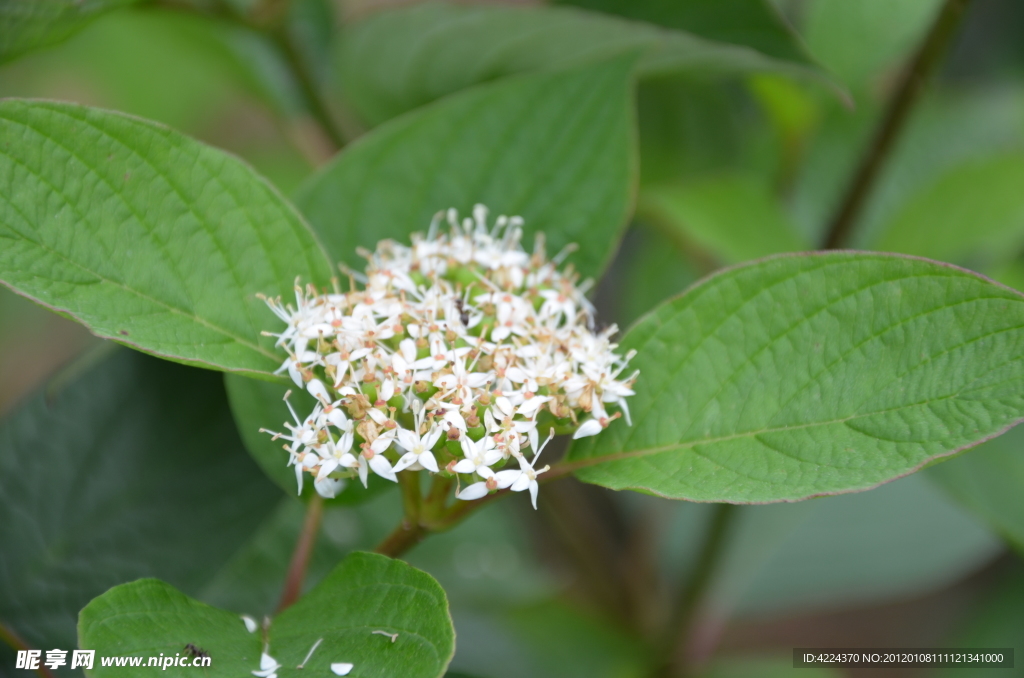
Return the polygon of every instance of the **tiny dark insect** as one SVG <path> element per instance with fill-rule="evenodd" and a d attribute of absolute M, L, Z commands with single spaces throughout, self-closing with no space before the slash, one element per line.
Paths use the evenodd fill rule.
<path fill-rule="evenodd" d="M 469 319 L 469 314 L 461 298 L 455 298 L 455 304 L 460 314 L 460 320 L 462 324 L 466 327 L 468 327 Z"/>
<path fill-rule="evenodd" d="M 119 332 L 118 333 L 123 336 L 129 336 L 129 332 L 126 330 L 119 330 Z"/>
<path fill-rule="evenodd" d="M 209 654 L 204 650 L 191 643 L 189 643 L 185 646 L 185 650 L 187 650 L 189 655 L 193 657 L 209 657 Z"/>

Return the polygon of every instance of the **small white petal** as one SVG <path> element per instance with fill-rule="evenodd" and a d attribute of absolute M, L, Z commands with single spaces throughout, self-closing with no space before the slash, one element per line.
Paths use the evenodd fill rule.
<path fill-rule="evenodd" d="M 340 463 L 337 459 L 332 458 L 322 461 L 320 469 L 317 475 L 317 480 L 321 480 L 325 478 L 336 469 L 339 467 Z"/>
<path fill-rule="evenodd" d="M 288 373 L 297 387 L 302 388 L 303 384 L 302 376 L 297 363 L 293 360 L 289 360 L 288 365 Z"/>
<path fill-rule="evenodd" d="M 417 454 L 413 452 L 409 452 L 402 456 L 394 465 L 393 470 L 396 473 L 400 472 L 418 462 L 418 458 Z"/>
<path fill-rule="evenodd" d="M 600 422 L 596 419 L 589 419 L 580 426 L 573 435 L 573 440 L 595 435 L 601 432 L 602 428 Z"/>
<path fill-rule="evenodd" d="M 518 492 L 525 490 L 530 486 L 531 480 L 528 474 L 522 471 L 520 475 L 510 487 L 511 491 Z"/>
<path fill-rule="evenodd" d="M 397 478 L 393 469 L 387 458 L 380 454 L 375 454 L 369 461 L 370 468 L 378 475 L 393 482 L 397 482 Z"/>
<path fill-rule="evenodd" d="M 339 663 L 331 663 L 331 671 L 336 675 L 341 676 L 345 676 L 350 673 L 354 666 L 352 663 L 337 662 Z"/>
<path fill-rule="evenodd" d="M 322 381 L 314 378 L 306 386 L 308 392 L 316 399 L 322 401 L 329 401 L 330 398 L 326 388 Z"/>
<path fill-rule="evenodd" d="M 418 460 L 421 465 L 426 469 L 434 473 L 438 473 L 439 469 L 436 461 L 433 455 L 430 451 L 425 451 L 419 455 Z"/>
<path fill-rule="evenodd" d="M 468 459 L 463 459 L 456 463 L 453 469 L 456 473 L 471 473 L 476 470 L 476 466 L 472 460 Z"/>
<path fill-rule="evenodd" d="M 387 379 L 382 383 L 379 398 L 384 401 L 388 401 L 393 398 L 395 391 L 395 385 L 393 380 Z"/>
<path fill-rule="evenodd" d="M 522 477 L 525 476 L 521 470 L 505 470 L 495 473 L 494 475 L 498 488 L 503 489 L 510 487 Z"/>
<path fill-rule="evenodd" d="M 342 479 L 322 478 L 314 481 L 314 486 L 317 492 L 322 496 L 329 499 L 337 496 L 345 486 L 345 481 Z"/>
<path fill-rule="evenodd" d="M 486 486 L 486 482 L 478 482 L 470 485 L 465 488 L 455 496 L 461 500 L 474 500 L 479 499 L 487 495 L 489 491 Z"/>
<path fill-rule="evenodd" d="M 254 633 L 258 630 L 258 625 L 255 619 L 249 616 L 245 615 L 241 615 L 241 618 L 245 625 L 248 632 L 250 633 Z"/>

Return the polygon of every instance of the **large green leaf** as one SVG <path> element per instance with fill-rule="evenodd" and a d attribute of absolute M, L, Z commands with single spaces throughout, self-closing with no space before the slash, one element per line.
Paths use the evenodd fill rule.
<path fill-rule="evenodd" d="M 99 14 L 134 3 L 138 0 L 3 0 L 0 4 L 0 62 L 6 61 L 28 51 L 59 42 L 83 27 Z"/>
<path fill-rule="evenodd" d="M 0 425 L 0 592 L 0 618 L 36 647 L 74 647 L 76 615 L 83 605 L 112 585 L 144 576 L 160 576 L 189 591 L 196 591 L 241 546 L 269 512 L 279 494 L 244 453 L 235 430 L 218 375 L 183 367 L 117 348 L 116 355 L 71 370 L 43 389 Z"/>
<path fill-rule="evenodd" d="M 306 392 L 273 382 L 257 380 L 234 374 L 225 374 L 225 385 L 233 414 L 241 437 L 253 458 L 267 475 L 288 494 L 295 495 L 298 490 L 294 467 L 288 466 L 289 455 L 282 449 L 283 444 L 261 429 L 284 432 L 284 422 L 294 423 L 283 397 L 289 390 L 291 404 L 298 412 L 309 413 L 317 402 Z M 368 488 L 364 488 L 358 480 L 350 481 L 345 488 L 331 503 L 349 504 L 361 502 L 395 485 L 371 473 Z M 303 486 L 302 498 L 308 499 L 316 494 L 308 473 Z"/>
<path fill-rule="evenodd" d="M 660 225 L 671 235 L 692 243 L 709 253 L 720 262 L 729 264 L 779 253 L 805 250 L 811 248 L 799 235 L 765 184 L 750 176 L 733 175 L 645 188 L 640 195 L 639 211 L 651 221 Z"/>
<path fill-rule="evenodd" d="M 436 211 L 454 207 L 466 212 L 476 203 L 484 203 L 494 212 L 525 217 L 528 246 L 533 232 L 546 232 L 551 253 L 574 241 L 581 247 L 571 259 L 585 275 L 597 275 L 609 260 L 630 210 L 635 174 L 633 117 L 631 107 L 631 58 L 621 58 L 575 70 L 526 76 L 475 89 L 394 121 L 357 141 L 301 189 L 296 200 L 335 257 L 357 264 L 356 246 L 372 249 L 381 238 L 407 239 L 412 231 L 425 231 Z"/>
<path fill-rule="evenodd" d="M 1024 501 L 1021 490 L 1024 485 L 1024 427 L 1017 427 L 1006 434 L 954 459 L 926 470 L 927 476 L 943 487 L 956 499 L 983 519 L 1024 554 Z"/>
<path fill-rule="evenodd" d="M 807 54 L 796 35 L 779 14 L 778 10 L 766 0 L 558 0 L 559 4 L 567 4 L 653 23 L 690 32 L 714 40 L 748 46 L 768 55 L 795 61 L 808 61 Z"/>
<path fill-rule="evenodd" d="M 880 250 L 904 253 L 967 264 L 980 268 L 1015 257 L 1024 244 L 1024 196 L 1021 191 L 1024 181 L 1024 154 L 1005 154 L 963 164 L 946 173 L 931 185 L 911 197 L 894 216 L 871 248 Z"/>
<path fill-rule="evenodd" d="M 640 351 L 631 365 L 641 372 L 629 405 L 634 413 L 633 427 L 617 421 L 600 436 L 576 442 L 568 454 L 581 479 L 615 489 L 638 489 L 673 498 L 741 503 L 801 500 L 812 496 L 862 490 L 913 472 L 925 464 L 1005 431 L 1024 417 L 1024 295 L 962 269 L 925 260 L 889 255 L 842 252 L 778 257 L 722 271 L 652 312 L 624 337 L 622 348 Z"/>
<path fill-rule="evenodd" d="M 805 64 L 773 58 L 746 47 L 709 40 L 684 32 L 566 7 L 517 7 L 497 4 L 467 5 L 432 2 L 376 14 L 345 29 L 339 39 L 336 61 L 338 81 L 347 101 L 368 124 L 374 125 L 460 89 L 511 74 L 600 59 L 623 53 L 643 53 L 638 67 L 643 74 L 685 72 L 722 75 L 775 72 L 821 79 L 819 71 Z"/>
<path fill-rule="evenodd" d="M 331 663 L 346 662 L 356 665 L 352 675 L 381 677 L 436 678 L 443 674 L 454 652 L 454 634 L 444 592 L 430 576 L 404 563 L 375 554 L 355 553 L 346 558 L 317 587 L 272 621 L 266 633 L 269 654 L 281 664 L 277 676 L 331 675 Z M 83 608 L 79 623 L 79 643 L 82 648 L 95 649 L 98 655 L 142 656 L 173 655 L 190 643 L 207 651 L 212 661 L 207 676 L 238 677 L 260 668 L 261 633 L 249 633 L 239 616 L 193 600 L 163 582 L 148 579 L 115 587 Z M 90 674 L 96 676 L 115 675 L 124 669 L 96 667 Z M 168 669 L 167 676 L 187 676 L 196 672 L 192 667 Z M 393 638 L 382 634 L 398 634 Z"/>
<path fill-rule="evenodd" d="M 237 159 L 158 125 L 127 116 L 69 104 L 10 100 L 0 103 L 0 257 L 0 281 L 21 294 L 85 324 L 96 334 L 169 359 L 200 366 L 266 375 L 281 363 L 271 338 L 260 336 L 261 330 L 273 328 L 279 323 L 255 294 L 288 295 L 296 278 L 325 285 L 331 276 L 329 261 L 301 217 L 269 184 Z"/>

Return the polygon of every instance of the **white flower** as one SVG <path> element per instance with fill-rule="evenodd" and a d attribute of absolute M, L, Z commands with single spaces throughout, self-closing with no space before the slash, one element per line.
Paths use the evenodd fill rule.
<path fill-rule="evenodd" d="M 440 438 L 443 430 L 438 426 L 432 426 L 422 437 L 411 431 L 404 429 L 399 429 L 397 435 L 399 444 L 407 451 L 394 466 L 394 471 L 398 472 L 417 465 L 434 473 L 440 472 L 436 460 L 431 450 Z"/>
<path fill-rule="evenodd" d="M 347 292 L 296 286 L 294 303 L 267 298 L 269 308 L 285 325 L 275 342 L 287 355 L 279 369 L 317 400 L 309 416 L 301 420 L 289 402 L 292 419 L 275 438 L 284 438 L 300 491 L 305 474 L 311 474 L 318 494 L 335 497 L 354 476 L 366 486 L 370 472 L 397 482 L 397 474 L 425 470 L 441 475 L 475 475 L 475 481 L 456 494 L 461 499 L 479 498 L 496 489 L 530 490 L 536 504 L 538 467 L 538 422 L 553 416 L 560 428 L 579 421 L 574 438 L 596 435 L 618 417 L 631 418 L 627 404 L 637 375 L 620 377 L 633 355 L 620 356 L 611 340 L 615 327 L 593 333 L 593 307 L 584 295 L 590 283 L 559 267 L 571 246 L 549 261 L 540 235 L 531 255 L 522 248 L 523 219 L 500 216 L 489 226 L 485 207 L 476 205 L 471 218 L 461 220 L 453 209 L 436 215 L 426 236 L 414 235 L 409 246 L 388 239 L 366 256 L 366 272 L 346 270 L 352 284 Z M 514 456 L 519 468 L 495 472 L 491 467 Z M 456 449 L 455 459 L 440 467 L 437 455 Z M 442 436 L 460 445 L 440 447 Z"/>
<path fill-rule="evenodd" d="M 352 663 L 338 662 L 331 664 L 331 670 L 335 675 L 340 676 L 345 676 L 350 673 L 354 666 Z"/>
<path fill-rule="evenodd" d="M 485 436 L 478 441 L 473 441 L 467 437 L 462 438 L 460 442 L 465 458 L 457 462 L 452 470 L 457 473 L 476 473 L 484 477 L 491 475 L 490 466 L 502 459 L 502 453 L 495 448 L 495 442 L 493 436 Z"/>

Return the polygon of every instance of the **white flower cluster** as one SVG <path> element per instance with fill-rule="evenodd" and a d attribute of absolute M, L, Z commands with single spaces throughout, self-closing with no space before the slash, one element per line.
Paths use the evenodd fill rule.
<path fill-rule="evenodd" d="M 497 489 L 530 490 L 536 507 L 537 477 L 549 467 L 538 468 L 540 432 L 574 433 L 574 438 L 595 435 L 621 414 L 630 421 L 626 401 L 637 374 L 619 378 L 632 355 L 619 356 L 609 338 L 617 328 L 593 332 L 593 310 L 571 269 L 561 273 L 556 268 L 568 250 L 548 261 L 540 236 L 531 255 L 521 248 L 522 218 L 502 216 L 488 229 L 486 207 L 476 205 L 472 219 L 459 220 L 455 210 L 437 214 L 426 236 L 413 235 L 411 248 L 386 239 L 374 253 L 363 252 L 368 261 L 365 276 L 349 271 L 351 291 L 328 293 L 296 286 L 296 307 L 272 299 L 266 302 L 288 327 L 276 337 L 289 356 L 280 369 L 319 401 L 310 414 L 286 425 L 287 433 L 273 433 L 284 440 L 301 489 L 306 472 L 315 477 L 315 489 L 328 499 L 340 492 L 346 479 L 358 474 L 365 486 L 369 471 L 396 482 L 396 472 L 420 470 L 472 478 L 456 497 L 467 500 L 480 498 Z M 445 233 L 439 228 L 446 216 L 451 231 Z M 514 458 L 515 467 L 499 470 Z"/>

